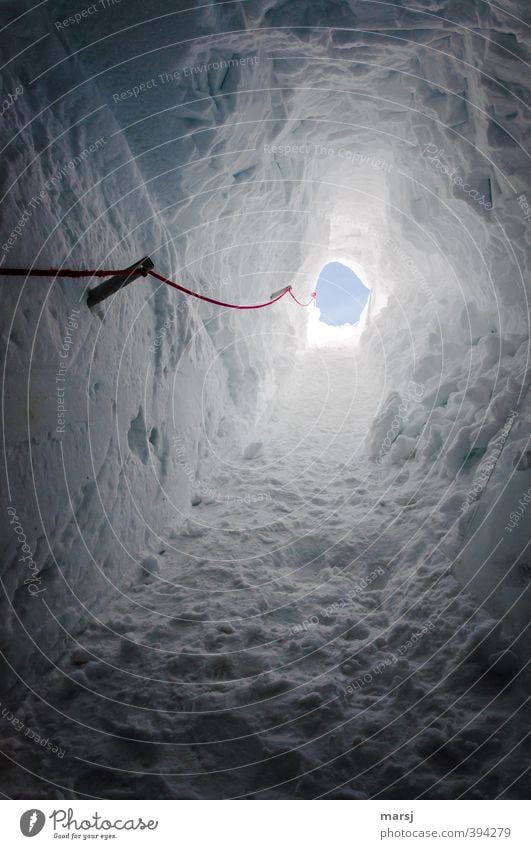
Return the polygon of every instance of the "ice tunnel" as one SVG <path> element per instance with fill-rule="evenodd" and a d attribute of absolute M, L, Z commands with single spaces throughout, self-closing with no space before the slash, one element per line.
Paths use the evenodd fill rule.
<path fill-rule="evenodd" d="M 349 1 L 184 3 L 174 0 L 87 3 L 56 0 L 34 5 L 2 0 L 2 175 L 3 503 L 0 639 L 2 704 L 49 747 L 29 742 L 10 720 L 4 723 L 2 792 L 13 798 L 525 798 L 523 715 L 528 651 L 531 511 L 529 309 L 531 194 L 529 163 L 530 24 L 527 0 L 367 2 Z M 314 337 L 316 312 L 287 298 L 261 310 L 239 311 L 192 299 L 152 278 L 141 278 L 91 310 L 85 302 L 92 279 L 7 275 L 5 269 L 122 269 L 148 254 L 159 273 L 217 301 L 257 305 L 287 285 L 302 303 L 309 299 L 322 269 L 335 262 L 349 268 L 371 292 L 356 330 L 331 327 Z"/>

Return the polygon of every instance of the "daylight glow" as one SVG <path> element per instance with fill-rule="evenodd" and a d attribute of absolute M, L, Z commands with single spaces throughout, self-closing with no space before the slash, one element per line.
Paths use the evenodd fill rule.
<path fill-rule="evenodd" d="M 338 325 L 336 326 L 328 324 L 321 320 L 321 312 L 317 306 L 313 306 L 310 311 L 307 328 L 307 338 L 309 346 L 319 347 L 332 346 L 348 346 L 353 345 L 359 340 L 361 332 L 361 321 L 354 325 L 350 324 Z"/>
<path fill-rule="evenodd" d="M 317 304 L 321 312 L 321 321 L 334 326 L 339 326 L 347 323 L 352 325 L 358 322 L 369 297 L 369 290 L 349 266 L 342 262 L 334 261 L 326 264 L 321 271 L 316 287 L 317 297 Z"/>
<path fill-rule="evenodd" d="M 307 329 L 308 345 L 315 347 L 338 346 L 350 346 L 356 344 L 366 323 L 367 308 L 370 291 L 346 263 L 334 260 L 324 265 L 319 275 L 316 287 L 317 299 L 309 313 Z M 342 314 L 354 320 L 339 323 L 339 318 Z M 359 319 L 356 314 L 359 310 Z"/>

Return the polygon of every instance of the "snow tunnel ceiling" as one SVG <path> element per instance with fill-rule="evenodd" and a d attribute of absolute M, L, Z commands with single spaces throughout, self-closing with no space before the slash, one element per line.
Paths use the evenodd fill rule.
<path fill-rule="evenodd" d="M 448 323 L 450 302 L 453 325 L 465 309 L 462 331 L 474 336 L 470 321 L 503 330 L 509 321 L 521 332 L 526 332 L 525 275 L 528 240 L 524 209 L 519 202 L 529 157 L 522 146 L 529 105 L 527 52 L 523 44 L 528 8 L 524 0 L 509 0 L 502 10 L 481 0 L 398 2 L 232 2 L 199 4 L 114 2 L 76 23 L 71 2 L 49 2 L 47 11 L 56 34 L 88 71 L 123 132 L 157 210 L 161 212 L 178 269 L 202 286 L 224 284 L 238 297 L 253 290 L 258 295 L 292 282 L 305 294 L 311 291 L 317 271 L 331 258 L 345 260 L 373 290 L 371 317 L 385 305 L 414 328 L 417 319 L 425 326 L 427 308 L 437 331 Z M 57 88 L 69 88 L 69 59 L 63 58 L 51 72 Z M 30 76 L 39 79 L 38 61 Z M 473 319 L 466 304 L 476 303 Z"/>

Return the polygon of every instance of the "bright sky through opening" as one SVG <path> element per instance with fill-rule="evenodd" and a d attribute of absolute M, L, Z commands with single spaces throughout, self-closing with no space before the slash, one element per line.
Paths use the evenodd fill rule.
<path fill-rule="evenodd" d="M 339 262 L 331 262 L 324 266 L 319 276 L 316 288 L 317 296 L 316 304 L 320 311 L 320 320 L 325 323 L 334 326 L 357 323 L 366 304 L 369 296 L 369 290 L 354 273 L 351 269 Z"/>

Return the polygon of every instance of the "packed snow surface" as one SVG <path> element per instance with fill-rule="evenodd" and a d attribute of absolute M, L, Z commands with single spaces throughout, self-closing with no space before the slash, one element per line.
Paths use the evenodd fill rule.
<path fill-rule="evenodd" d="M 61 749 L 55 753 L 38 744 L 23 752 L 21 731 L 12 731 L 6 750 L 13 762 L 6 775 L 12 796 L 31 786 L 33 796 L 128 798 L 310 797 L 327 794 L 335 798 L 496 795 L 520 775 L 523 751 L 517 723 L 505 727 L 507 715 L 524 710 L 526 696 L 519 679 L 520 665 L 510 639 L 501 637 L 498 624 L 483 613 L 450 574 L 449 561 L 437 544 L 444 532 L 438 490 L 417 464 L 397 468 L 391 480 L 382 467 L 372 468 L 363 451 L 364 436 L 378 405 L 377 393 L 361 372 L 356 350 L 332 349 L 298 356 L 288 382 L 269 414 L 257 424 L 262 441 L 219 461 L 217 471 L 196 490 L 178 531 L 166 528 L 164 548 L 143 558 L 135 586 L 99 614 L 19 711 L 24 726 Z"/>

